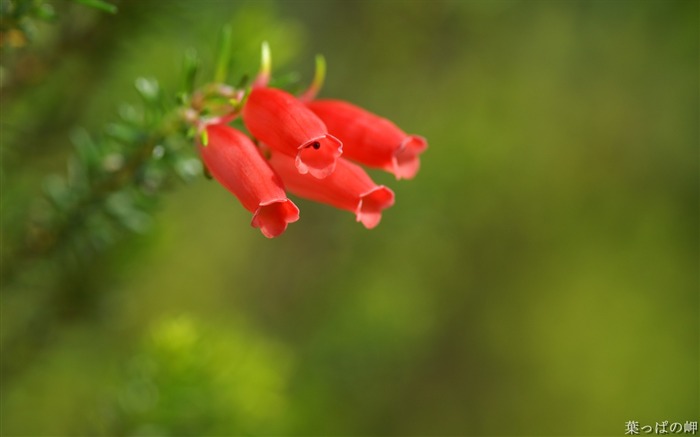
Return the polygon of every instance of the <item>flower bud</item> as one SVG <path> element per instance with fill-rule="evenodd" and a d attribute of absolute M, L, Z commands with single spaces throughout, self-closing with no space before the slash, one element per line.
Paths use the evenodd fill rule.
<path fill-rule="evenodd" d="M 328 130 L 342 142 L 344 147 L 343 152 L 345 158 L 351 159 L 371 167 L 380 168 L 394 174 L 397 179 L 410 179 L 414 177 L 419 169 L 420 163 L 418 156 L 427 148 L 427 142 L 423 137 L 415 135 L 408 135 L 390 121 L 349 103 L 338 100 L 315 100 L 305 104 L 325 123 Z"/>
<path fill-rule="evenodd" d="M 304 174 L 308 173 L 317 178 L 325 178 L 334 171 L 337 160 L 342 153 L 342 143 L 334 135 L 329 135 L 325 125 L 312 111 L 307 108 L 292 95 L 281 90 L 269 88 L 256 88 L 251 91 L 243 110 L 243 118 L 247 128 L 253 136 L 274 150 L 295 158 L 295 166 L 298 172 Z"/>
<path fill-rule="evenodd" d="M 340 209 L 351 211 L 355 214 L 356 220 L 369 229 L 373 228 L 379 224 L 383 210 L 394 204 L 394 193 L 387 187 L 375 184 L 362 168 L 342 158 L 338 158 L 335 172 L 323 179 L 318 179 L 311 176 L 301 174 L 296 170 L 293 159 L 281 153 L 273 152 L 269 162 L 282 179 L 285 185 L 290 192 L 300 197 L 330 205 Z"/>
<path fill-rule="evenodd" d="M 295 204 L 287 198 L 281 180 L 268 164 L 258 149 L 248 137 L 239 131 L 225 125 L 208 125 L 206 129 L 207 145 L 198 145 L 201 157 L 210 173 L 219 183 L 236 196 L 244 207 L 254 214 L 251 225 L 259 229 L 268 238 L 276 237 L 285 231 L 288 224 L 299 220 L 299 211 Z"/>

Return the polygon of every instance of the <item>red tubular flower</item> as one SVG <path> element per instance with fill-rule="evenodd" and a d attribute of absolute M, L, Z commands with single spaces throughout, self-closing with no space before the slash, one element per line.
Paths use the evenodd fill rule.
<path fill-rule="evenodd" d="M 299 211 L 295 204 L 287 198 L 281 181 L 263 157 L 258 149 L 247 136 L 237 130 L 225 125 L 208 125 L 206 131 L 208 140 L 206 145 L 199 146 L 201 156 L 209 171 L 216 180 L 237 197 L 245 208 L 254 214 L 251 225 L 259 229 L 268 238 L 276 237 L 285 231 L 288 224 L 299 220 Z"/>
<path fill-rule="evenodd" d="M 279 174 L 288 190 L 298 196 L 323 203 L 355 213 L 357 221 L 362 223 L 366 228 L 371 229 L 378 225 L 381 219 L 382 210 L 394 205 L 394 193 L 387 187 L 375 184 L 362 168 L 342 158 L 338 158 L 335 172 L 323 179 L 318 179 L 311 176 L 301 174 L 296 170 L 293 159 L 281 153 L 273 153 L 269 163 Z"/>
<path fill-rule="evenodd" d="M 394 174 L 397 179 L 409 179 L 414 177 L 419 169 L 420 163 L 418 156 L 427 148 L 427 142 L 423 137 L 415 135 L 408 135 L 390 121 L 349 103 L 337 100 L 315 100 L 305 104 L 325 123 L 329 131 L 338 137 L 344 146 L 344 157 L 354 160 L 371 167 L 381 168 Z"/>
<path fill-rule="evenodd" d="M 243 110 L 243 118 L 247 128 L 253 136 L 275 150 L 295 158 L 295 165 L 298 172 L 304 174 L 308 173 L 317 178 L 324 178 L 334 171 L 337 160 L 342 153 L 342 143 L 335 137 L 329 134 L 324 123 L 292 95 L 280 90 L 269 88 L 258 88 L 251 91 Z"/>

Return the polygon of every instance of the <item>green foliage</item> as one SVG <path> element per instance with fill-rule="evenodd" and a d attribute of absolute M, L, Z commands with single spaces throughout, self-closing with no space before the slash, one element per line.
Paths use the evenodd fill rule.
<path fill-rule="evenodd" d="M 37 31 L 37 25 L 42 22 L 53 22 L 57 17 L 53 3 L 46 0 L 0 0 L 0 48 L 9 47 L 23 47 L 34 38 Z M 117 6 L 102 0 L 72 0 L 75 2 L 105 12 L 113 14 L 117 13 Z"/>
<path fill-rule="evenodd" d="M 120 109 L 120 120 L 107 124 L 100 136 L 92 136 L 84 130 L 76 129 L 71 136 L 75 149 L 74 155 L 69 157 L 65 176 L 55 174 L 47 177 L 44 183 L 45 198 L 37 202 L 33 214 L 28 217 L 27 235 L 16 242 L 17 248 L 8 255 L 11 260 L 3 263 L 4 282 L 10 280 L 23 261 L 44 257 L 58 255 L 57 263 L 66 258 L 86 260 L 112 245 L 125 232 L 145 232 L 150 226 L 150 214 L 161 191 L 173 185 L 175 177 L 188 181 L 201 174 L 201 164 L 193 152 L 190 139 L 186 137 L 187 127 L 182 117 L 182 110 L 162 94 L 158 82 L 152 79 L 138 78 L 135 85 L 145 104 L 139 108 L 124 103 Z"/>
<path fill-rule="evenodd" d="M 56 17 L 54 9 L 50 3 L 43 0 L 2 0 L 0 3 L 0 47 L 19 47 L 23 46 L 34 37 L 37 22 L 54 20 Z"/>
<path fill-rule="evenodd" d="M 120 435 L 244 435 L 282 429 L 288 407 L 285 392 L 290 371 L 289 353 L 244 325 L 228 323 L 222 326 L 206 326 L 187 317 L 165 318 L 154 325 L 140 350 L 129 360 L 119 384 L 111 431 Z"/>

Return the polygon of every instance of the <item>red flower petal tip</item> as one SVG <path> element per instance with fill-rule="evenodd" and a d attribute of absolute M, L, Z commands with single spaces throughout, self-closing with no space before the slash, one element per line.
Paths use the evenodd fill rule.
<path fill-rule="evenodd" d="M 377 226 L 380 222 L 383 210 L 390 207 L 394 204 L 394 192 L 385 186 L 377 186 L 367 193 L 361 196 L 359 203 L 355 212 L 356 216 L 356 221 L 361 222 L 367 229 L 371 229 Z"/>
<path fill-rule="evenodd" d="M 337 160 L 342 155 L 342 143 L 334 136 L 327 134 L 322 137 L 316 138 L 311 140 L 299 147 L 295 160 L 295 165 L 299 173 L 304 174 L 308 173 L 317 178 L 324 178 L 334 172 Z"/>
<path fill-rule="evenodd" d="M 390 166 L 385 167 L 384 169 L 394 174 L 397 179 L 411 179 L 415 177 L 420 167 L 419 155 L 427 149 L 427 141 L 423 137 L 415 135 L 408 135 L 402 142 L 400 147 L 394 152 Z"/>
<path fill-rule="evenodd" d="M 286 230 L 288 224 L 295 222 L 299 219 L 299 210 L 291 200 L 287 199 L 279 199 L 281 200 L 272 201 L 266 204 L 261 204 L 255 212 L 251 224 L 254 228 L 259 228 L 265 237 L 272 238 L 279 236 Z"/>

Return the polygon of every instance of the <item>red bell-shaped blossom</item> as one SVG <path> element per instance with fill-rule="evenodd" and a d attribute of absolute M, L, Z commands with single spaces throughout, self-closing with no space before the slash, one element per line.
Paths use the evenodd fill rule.
<path fill-rule="evenodd" d="M 419 169 L 420 163 L 418 156 L 427 148 L 427 142 L 423 137 L 415 135 L 408 135 L 390 121 L 354 105 L 343 101 L 335 100 L 316 100 L 305 103 L 325 124 L 329 131 L 342 141 L 344 157 L 351 159 L 371 167 L 381 168 L 394 174 L 397 179 L 409 179 L 414 177 Z"/>
<path fill-rule="evenodd" d="M 243 110 L 243 118 L 247 128 L 253 136 L 273 149 L 295 158 L 295 165 L 298 172 L 304 174 L 308 173 L 317 178 L 324 178 L 334 171 L 337 160 L 342 153 L 342 143 L 335 137 L 329 134 L 324 123 L 316 115 L 290 94 L 277 89 L 267 88 L 256 88 L 251 91 Z"/>
<path fill-rule="evenodd" d="M 288 224 L 299 220 L 299 211 L 295 204 L 287 198 L 281 180 L 268 164 L 258 149 L 248 137 L 239 131 L 225 125 L 208 125 L 206 131 L 208 140 L 206 146 L 200 144 L 199 148 L 201 156 L 207 168 L 214 178 L 238 198 L 244 207 L 254 214 L 251 225 L 259 229 L 268 238 L 276 237 L 284 232 Z"/>
<path fill-rule="evenodd" d="M 301 174 L 296 170 L 293 159 L 281 153 L 273 153 L 269 162 L 282 179 L 287 189 L 292 193 L 301 197 L 330 205 L 335 207 L 353 212 L 357 221 L 362 223 L 366 228 L 371 229 L 378 225 L 381 219 L 382 211 L 394 204 L 394 193 L 387 187 L 375 184 L 361 167 L 342 158 L 338 158 L 335 172 L 323 179 L 318 179 L 311 176 Z"/>

